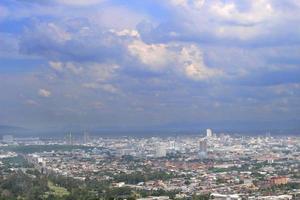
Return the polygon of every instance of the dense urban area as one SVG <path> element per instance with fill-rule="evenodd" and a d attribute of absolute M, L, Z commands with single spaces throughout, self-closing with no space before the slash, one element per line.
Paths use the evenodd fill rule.
<path fill-rule="evenodd" d="M 263 136 L 231 136 L 227 134 L 215 134 L 211 129 L 207 129 L 205 135 L 164 137 L 149 137 L 145 138 L 129 137 L 107 138 L 93 136 L 85 132 L 81 136 L 74 137 L 70 132 L 62 139 L 18 138 L 11 135 L 4 135 L 0 148 L 0 200 L 87 200 L 110 199 L 137 199 L 146 200 L 189 199 L 204 200 L 208 199 L 241 200 L 245 199 L 278 200 L 300 199 L 300 137 L 274 136 L 267 134 Z"/>

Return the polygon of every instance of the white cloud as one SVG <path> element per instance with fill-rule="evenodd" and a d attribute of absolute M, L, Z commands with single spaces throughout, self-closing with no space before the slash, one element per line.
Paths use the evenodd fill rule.
<path fill-rule="evenodd" d="M 102 82 L 107 80 L 110 79 L 115 76 L 116 71 L 120 68 L 119 65 L 113 64 L 98 63 L 95 63 L 91 64 L 85 64 L 88 66 L 88 70 L 89 78 L 90 76 L 93 80 Z"/>
<path fill-rule="evenodd" d="M 62 62 L 50 61 L 49 64 L 50 67 L 56 71 L 61 71 L 59 72 L 63 71 L 63 63 Z"/>
<path fill-rule="evenodd" d="M 66 69 L 67 69 L 72 73 L 76 75 L 78 75 L 82 73 L 84 69 L 83 68 L 83 67 L 77 65 L 71 62 L 67 62 L 65 65 Z"/>
<path fill-rule="evenodd" d="M 38 106 L 39 105 L 38 102 L 34 101 L 36 100 L 29 99 L 27 100 L 26 100 L 25 104 L 33 106 Z"/>
<path fill-rule="evenodd" d="M 89 89 L 98 89 L 99 88 L 99 84 L 98 84 L 94 82 L 90 82 L 88 83 L 84 83 L 83 82 L 82 87 Z"/>
<path fill-rule="evenodd" d="M 159 70 L 162 68 L 166 67 L 172 59 L 174 53 L 168 50 L 168 46 L 165 44 L 147 44 L 140 40 L 136 40 L 127 46 L 131 55 L 135 56 L 144 64 L 149 66 L 153 69 Z"/>
<path fill-rule="evenodd" d="M 198 9 L 202 8 L 205 2 L 205 0 L 195 0 L 191 1 L 187 0 L 169 0 L 170 3 L 175 6 L 181 6 L 186 8 L 190 7 L 194 7 L 194 8 Z"/>
<path fill-rule="evenodd" d="M 56 0 L 56 2 L 61 3 L 67 5 L 82 6 L 86 6 L 98 4 L 103 2 L 107 0 Z"/>
<path fill-rule="evenodd" d="M 50 67 L 56 71 L 61 72 L 69 72 L 75 75 L 78 75 L 82 73 L 84 69 L 83 68 L 80 64 L 78 64 L 71 62 L 67 62 L 65 63 L 57 61 L 50 61 L 49 64 Z"/>
<path fill-rule="evenodd" d="M 223 74 L 222 71 L 213 69 L 208 69 L 207 67 L 199 65 L 200 64 L 190 64 L 186 66 L 185 67 L 185 72 L 186 76 L 194 80 L 207 80 L 214 77 L 219 76 Z"/>
<path fill-rule="evenodd" d="M 200 1 L 176 0 L 169 0 L 169 6 L 173 13 L 175 13 L 177 17 L 176 24 L 184 30 L 179 30 L 185 35 L 193 36 L 194 35 L 209 34 L 213 37 L 214 36 L 224 39 L 229 38 L 229 39 L 252 40 L 259 36 L 268 37 L 266 36 L 273 33 L 272 29 L 280 28 L 281 23 L 286 23 L 287 20 L 291 20 L 299 17 L 299 12 L 294 10 L 287 11 L 286 7 L 283 6 L 278 3 L 271 0 L 240 1 L 236 0 L 225 1 L 221 0 Z M 297 7 L 296 3 L 292 1 L 289 1 L 289 5 L 293 4 Z"/>
<path fill-rule="evenodd" d="M 99 89 L 104 91 L 107 92 L 114 94 L 118 93 L 119 91 L 119 89 L 113 85 L 111 84 L 105 83 L 89 82 L 87 83 L 83 83 L 82 86 L 84 88 L 91 89 L 95 89 L 93 90 Z"/>
<path fill-rule="evenodd" d="M 211 8 L 211 14 L 213 14 L 219 17 L 219 18 L 243 24 L 251 24 L 260 23 L 267 20 L 275 15 L 272 5 L 269 0 L 254 0 L 256 1 L 251 1 L 251 4 L 249 10 L 245 11 L 241 11 L 237 8 L 237 4 L 233 2 L 226 3 L 220 2 L 222 1 L 216 2 L 217 3 L 211 5 L 210 10 Z"/>
<path fill-rule="evenodd" d="M 212 69 L 207 67 L 204 62 L 202 52 L 197 46 L 193 45 L 191 45 L 183 47 L 178 58 L 180 62 L 184 67 L 184 69 L 186 76 L 194 80 L 207 80 L 214 77 L 220 76 L 224 73 L 221 70 L 217 69 Z"/>
<path fill-rule="evenodd" d="M 120 37 L 125 36 L 133 38 L 140 38 L 140 36 L 139 32 L 133 29 L 124 29 L 120 31 L 117 31 L 113 29 L 112 29 L 109 31 Z"/>
<path fill-rule="evenodd" d="M 136 40 L 127 46 L 131 55 L 136 57 L 142 64 L 146 65 L 149 69 L 154 70 L 171 70 L 176 73 L 182 73 L 188 78 L 195 80 L 207 80 L 214 77 L 219 76 L 223 74 L 221 70 L 217 69 L 212 69 L 207 67 L 204 62 L 202 52 L 200 48 L 195 45 L 189 44 L 176 43 L 164 44 L 147 44 L 140 40 Z"/>
<path fill-rule="evenodd" d="M 67 41 L 71 39 L 71 34 L 64 30 L 64 29 L 53 23 L 48 23 L 41 27 L 40 27 L 42 32 L 43 31 L 47 31 L 52 34 L 48 36 L 50 36 L 57 41 L 62 43 Z M 41 29 L 45 28 L 45 30 L 43 30 Z"/>
<path fill-rule="evenodd" d="M 44 97 L 46 98 L 51 96 L 51 91 L 50 91 L 46 89 L 39 89 L 38 94 L 39 96 Z"/>
<path fill-rule="evenodd" d="M 118 93 L 119 92 L 118 88 L 117 88 L 111 84 L 102 84 L 104 85 L 100 85 L 100 88 L 105 91 L 111 93 Z"/>

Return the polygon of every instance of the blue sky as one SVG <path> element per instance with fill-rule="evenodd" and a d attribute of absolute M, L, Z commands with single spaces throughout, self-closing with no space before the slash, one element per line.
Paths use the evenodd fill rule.
<path fill-rule="evenodd" d="M 163 1 L 159 0 L 48 0 L 44 1 L 32 0 L 1 0 L 0 5 L 0 125 L 12 125 L 38 130 L 98 130 L 102 129 L 119 130 L 162 128 L 200 129 L 208 126 L 221 130 L 275 130 L 298 131 L 300 127 L 300 54 L 300 4 L 298 0 L 168 0 Z"/>

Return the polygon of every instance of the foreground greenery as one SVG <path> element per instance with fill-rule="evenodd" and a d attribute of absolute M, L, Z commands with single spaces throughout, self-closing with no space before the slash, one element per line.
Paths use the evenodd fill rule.
<path fill-rule="evenodd" d="M 148 196 L 168 196 L 173 199 L 178 191 L 171 191 L 159 190 L 155 191 L 139 190 L 135 190 L 128 187 L 123 187 L 119 188 L 115 187 L 110 187 L 110 182 L 91 180 L 81 181 L 61 176 L 53 175 L 44 175 L 35 170 L 29 170 L 25 172 L 17 171 L 10 174 L 10 175 L 0 176 L 0 200 L 72 200 L 98 200 L 102 199 L 106 200 L 119 199 L 135 199 Z M 191 199 L 209 199 L 209 196 L 195 196 Z"/>

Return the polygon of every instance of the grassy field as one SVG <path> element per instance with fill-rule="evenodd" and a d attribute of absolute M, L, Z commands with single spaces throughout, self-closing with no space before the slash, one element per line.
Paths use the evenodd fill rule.
<path fill-rule="evenodd" d="M 50 190 L 50 192 L 47 192 L 45 195 L 46 199 L 49 195 L 52 195 L 56 197 L 61 197 L 68 196 L 70 194 L 67 190 L 67 189 L 62 187 L 56 186 L 50 181 L 48 181 L 48 186 Z"/>

